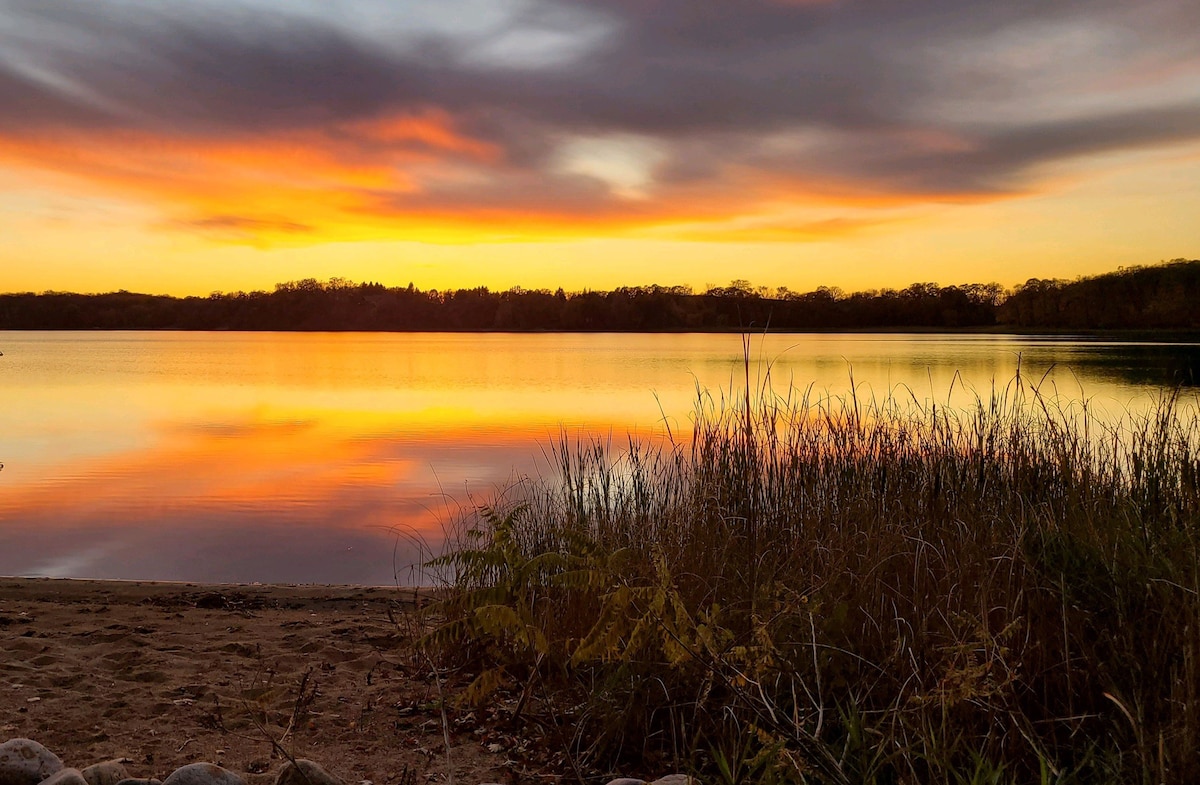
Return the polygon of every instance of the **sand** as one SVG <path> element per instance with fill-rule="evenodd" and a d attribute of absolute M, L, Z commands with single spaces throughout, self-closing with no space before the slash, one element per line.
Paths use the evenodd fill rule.
<path fill-rule="evenodd" d="M 82 767 L 106 759 L 123 757 L 132 776 L 162 778 L 179 765 L 206 760 L 251 775 L 251 785 L 261 783 L 285 761 L 270 739 L 275 738 L 289 755 L 313 759 L 351 784 L 370 779 L 376 785 L 453 781 L 460 783 L 534 781 L 551 782 L 558 778 L 546 767 L 519 758 L 519 741 L 488 720 L 503 713 L 452 708 L 448 715 L 451 738 L 448 762 L 438 693 L 453 694 L 464 674 L 434 675 L 433 664 L 410 646 L 417 629 L 414 591 L 389 588 L 310 586 L 217 586 L 136 582 L 0 578 L 0 738 L 34 738 L 58 754 L 68 766 Z"/>

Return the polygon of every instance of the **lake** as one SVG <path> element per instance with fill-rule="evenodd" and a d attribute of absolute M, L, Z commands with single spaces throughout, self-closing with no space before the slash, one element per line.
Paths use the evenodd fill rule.
<path fill-rule="evenodd" d="M 610 438 L 619 445 L 629 433 L 687 432 L 698 389 L 729 390 L 745 380 L 743 337 L 727 334 L 573 334 L 0 332 L 0 532 L 0 575 L 229 582 L 408 584 L 418 580 L 423 548 L 438 550 L 446 527 L 465 505 L 485 501 L 519 477 L 550 471 L 547 450 L 561 436 Z M 1165 386 L 1196 381 L 1200 346 L 1000 335 L 778 334 L 749 339 L 750 378 L 757 386 L 769 369 L 770 383 L 846 393 L 854 382 L 860 395 L 900 390 L 905 396 L 961 404 L 1020 373 L 1070 402 L 1088 399 L 1093 410 L 1119 412 L 1143 406 Z"/>

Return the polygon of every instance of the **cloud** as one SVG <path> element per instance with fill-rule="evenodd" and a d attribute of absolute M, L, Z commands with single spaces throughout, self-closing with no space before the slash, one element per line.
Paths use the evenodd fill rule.
<path fill-rule="evenodd" d="M 264 232 L 288 234 L 301 234 L 313 232 L 314 226 L 284 219 L 255 217 L 232 215 L 214 215 L 185 221 L 178 221 L 175 225 L 184 228 L 236 238 L 251 239 Z"/>
<path fill-rule="evenodd" d="M 783 2 L 767 0 L 542 0 L 395 4 L 368 0 L 338 4 L 219 0 L 171 6 L 135 0 L 115 3 L 0 1 L 0 163 L 58 172 L 142 199 L 162 199 L 177 225 L 279 235 L 310 225 L 312 242 L 333 235 L 485 238 L 562 231 L 638 231 L 704 221 L 766 221 L 774 210 L 842 204 L 841 226 L 876 221 L 861 211 L 933 202 L 990 199 L 1039 189 L 1044 166 L 1102 154 L 1200 144 L 1200 9 L 1188 0 L 1017 2 Z"/>

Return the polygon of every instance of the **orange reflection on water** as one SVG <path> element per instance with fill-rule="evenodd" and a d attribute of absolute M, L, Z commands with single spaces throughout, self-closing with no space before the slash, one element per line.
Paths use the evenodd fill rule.
<path fill-rule="evenodd" d="M 412 547 L 414 537 L 435 551 L 469 491 L 484 495 L 512 480 L 514 467 L 530 469 L 540 433 L 516 431 L 484 433 L 471 429 L 440 429 L 418 435 L 398 429 L 386 434 L 377 427 L 356 431 L 335 418 L 276 421 L 263 420 L 165 429 L 153 446 L 46 466 L 15 483 L 5 482 L 0 511 L 10 548 L 0 559 L 0 573 L 206 580 L 271 580 L 389 583 L 393 551 L 399 548 L 404 564 L 422 558 Z M 240 561 L 240 571 L 222 572 Z"/>
<path fill-rule="evenodd" d="M 399 566 L 419 561 L 439 545 L 460 504 L 486 499 L 517 477 L 548 470 L 545 450 L 561 433 L 600 435 L 620 446 L 633 428 L 643 435 L 668 424 L 678 436 L 687 436 L 697 388 L 713 390 L 715 400 L 747 379 L 742 342 L 737 335 L 276 334 L 156 333 L 4 333 L 0 377 L 0 508 L 0 574 L 218 581 L 391 583 Z M 1143 362 L 1147 347 L 1117 351 L 1073 342 L 1039 342 L 1001 336 L 774 336 L 752 343 L 748 378 L 753 387 L 765 384 L 768 364 L 773 385 L 845 394 L 854 383 L 860 398 L 896 390 L 918 401 L 962 406 L 1011 379 L 1018 364 L 1033 379 L 1060 363 L 1047 382 L 1120 402 L 1139 388 L 1126 366 Z"/>
<path fill-rule="evenodd" d="M 6 483 L 0 509 L 9 528 L 24 519 L 36 519 L 47 525 L 87 523 L 102 526 L 154 520 L 181 513 L 213 516 L 213 525 L 219 525 L 219 515 L 265 505 L 301 521 L 316 518 L 333 527 L 353 528 L 395 521 L 395 507 L 384 502 L 419 506 L 436 503 L 442 488 L 485 490 L 512 475 L 512 467 L 528 467 L 547 431 L 508 431 L 483 434 L 475 430 L 439 429 L 417 435 L 411 432 L 348 431 L 342 422 L 307 420 L 180 428 L 163 433 L 160 442 L 150 447 L 120 452 L 97 459 L 81 459 L 47 466 L 22 482 Z M 350 506 L 363 507 L 368 499 L 380 504 L 369 516 L 342 517 L 325 512 Z M 407 527 L 427 535 L 436 532 L 406 519 Z"/>

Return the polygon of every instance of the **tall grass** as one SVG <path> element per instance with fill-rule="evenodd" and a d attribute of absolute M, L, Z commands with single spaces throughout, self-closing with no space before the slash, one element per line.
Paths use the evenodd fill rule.
<path fill-rule="evenodd" d="M 963 408 L 945 408 L 900 395 L 879 399 L 763 389 L 700 399 L 690 436 L 631 442 L 618 451 L 598 442 L 562 443 L 555 452 L 560 476 L 526 483 L 464 523 L 455 549 L 439 563 L 453 576 L 445 620 L 428 642 L 479 669 L 468 697 L 478 699 L 507 684 L 571 721 L 573 755 L 605 768 L 624 758 L 670 757 L 716 780 L 731 782 L 1178 782 L 1200 780 L 1200 428 L 1196 413 L 1167 394 L 1145 413 L 1128 413 L 1117 422 L 1093 417 L 1086 404 L 1057 403 L 1020 377 Z"/>

